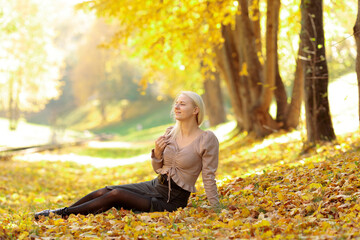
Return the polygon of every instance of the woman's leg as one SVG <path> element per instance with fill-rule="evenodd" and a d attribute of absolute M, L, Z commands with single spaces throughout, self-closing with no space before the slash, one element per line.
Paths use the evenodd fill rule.
<path fill-rule="evenodd" d="M 82 204 L 86 202 L 90 201 L 94 199 L 102 196 L 107 193 L 111 191 L 113 189 L 107 189 L 109 188 L 105 187 L 92 192 L 88 194 L 70 206 L 70 207 L 74 207 Z"/>
<path fill-rule="evenodd" d="M 76 204 L 80 202 L 80 199 L 78 202 L 67 208 L 66 212 L 68 215 L 73 214 L 82 214 L 84 215 L 92 213 L 93 214 L 97 214 L 108 210 L 113 207 L 145 212 L 150 211 L 151 205 L 151 198 L 145 197 L 139 194 L 131 192 L 126 190 L 120 189 L 116 189 L 110 190 L 106 189 L 108 192 L 91 200 L 85 201 L 95 195 L 96 190 L 93 195 L 89 194 L 88 198 L 84 199 L 84 203 Z"/>

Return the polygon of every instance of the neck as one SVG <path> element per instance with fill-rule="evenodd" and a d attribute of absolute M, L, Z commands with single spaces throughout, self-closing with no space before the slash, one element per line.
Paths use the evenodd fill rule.
<path fill-rule="evenodd" d="M 182 136 L 189 136 L 193 133 L 197 131 L 199 128 L 199 127 L 195 121 L 192 121 L 188 122 L 180 122 L 179 124 Z"/>

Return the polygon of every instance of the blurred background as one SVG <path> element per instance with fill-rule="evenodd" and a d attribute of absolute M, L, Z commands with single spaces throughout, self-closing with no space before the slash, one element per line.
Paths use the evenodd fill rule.
<path fill-rule="evenodd" d="M 24 0 L 1 1 L 0 30 L 1 43 L 0 56 L 0 146 L 21 146 L 68 141 L 80 137 L 87 137 L 94 133 L 126 134 L 132 131 L 172 122 L 169 114 L 171 106 L 171 98 L 158 97 L 158 87 L 151 85 L 144 91 L 139 84 L 145 66 L 136 58 L 124 54 L 119 50 L 100 48 L 101 43 L 109 40 L 114 31 L 112 26 L 96 18 L 93 13 L 85 13 L 74 9 L 75 1 L 62 0 L 46 1 Z"/>
<path fill-rule="evenodd" d="M 74 6 L 81 1 L 59 0 L 46 1 L 36 0 L 1 0 L 0 25 L 0 146 L 9 147 L 65 142 L 98 134 L 105 136 L 127 136 L 131 133 L 173 123 L 169 114 L 173 98 L 179 90 L 192 90 L 204 95 L 201 70 L 188 64 L 174 61 L 172 65 L 159 62 L 157 68 L 152 68 L 155 63 L 143 58 L 144 53 L 133 51 L 132 45 L 121 44 L 115 48 L 107 46 L 119 28 L 116 21 L 105 20 L 91 11 L 75 10 Z M 355 66 L 356 50 L 355 42 L 351 34 L 356 15 L 356 1 L 347 1 L 346 7 L 334 1 L 325 1 L 324 17 L 328 64 L 330 71 L 330 82 L 329 90 L 331 110 L 336 132 L 352 131 L 358 127 L 357 114 L 357 99 Z M 281 67 L 281 75 L 289 93 L 293 82 L 300 24 L 298 1 L 282 1 L 282 6 L 279 36 L 279 60 Z M 221 86 L 225 116 L 219 123 L 233 121 L 233 110 L 226 87 L 221 79 Z M 212 126 L 208 118 L 205 127 Z M 141 140 L 141 136 L 133 135 L 137 140 Z M 148 135 L 155 138 L 157 132 Z M 148 78 L 150 72 L 153 78 Z"/>

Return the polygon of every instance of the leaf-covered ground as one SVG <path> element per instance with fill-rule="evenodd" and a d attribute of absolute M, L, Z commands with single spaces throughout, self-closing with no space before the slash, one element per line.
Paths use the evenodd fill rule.
<path fill-rule="evenodd" d="M 346 137 L 338 137 L 338 141 L 305 150 L 301 141 L 290 133 L 271 137 L 261 141 L 255 141 L 250 138 L 238 138 L 222 143 L 220 165 L 218 173 L 219 191 L 221 197 L 222 209 L 216 211 L 208 207 L 200 179 L 197 184 L 199 192 L 191 196 L 188 207 L 172 213 L 144 213 L 140 214 L 122 210 L 118 211 L 114 209 L 99 215 L 77 216 L 71 215 L 67 220 L 56 216 L 33 221 L 33 212 L 49 208 L 56 208 L 68 205 L 90 191 L 109 185 L 130 183 L 151 179 L 155 176 L 149 162 L 137 163 L 133 165 L 109 168 L 98 168 L 67 162 L 39 162 L 9 161 L 0 163 L 0 239 L 95 239 L 244 239 L 339 239 L 360 238 L 360 184 L 359 135 L 355 133 Z"/>

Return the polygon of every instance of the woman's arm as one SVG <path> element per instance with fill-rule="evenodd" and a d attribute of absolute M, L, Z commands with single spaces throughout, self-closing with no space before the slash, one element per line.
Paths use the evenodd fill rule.
<path fill-rule="evenodd" d="M 155 172 L 160 168 L 163 166 L 163 152 L 167 144 L 165 135 L 161 136 L 155 141 L 155 148 L 153 149 L 152 150 L 151 156 L 152 160 L 152 165 Z"/>
<path fill-rule="evenodd" d="M 204 147 L 202 157 L 202 174 L 203 182 L 206 193 L 208 200 L 213 207 L 219 206 L 219 199 L 218 195 L 216 182 L 215 178 L 215 174 L 218 167 L 219 145 L 219 143 L 215 135 L 211 132 L 209 132 L 207 137 L 208 138 L 204 139 L 203 146 Z"/>
<path fill-rule="evenodd" d="M 152 161 L 152 165 L 155 172 L 159 169 L 162 168 L 163 164 L 163 160 L 162 156 L 159 160 L 155 155 L 154 150 L 153 148 L 151 154 Z"/>

